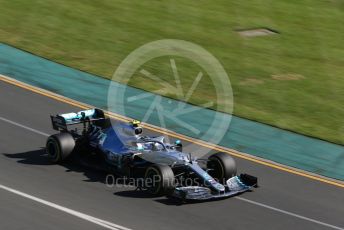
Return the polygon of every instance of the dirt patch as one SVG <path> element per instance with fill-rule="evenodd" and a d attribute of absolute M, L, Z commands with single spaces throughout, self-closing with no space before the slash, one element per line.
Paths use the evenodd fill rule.
<path fill-rule="evenodd" d="M 239 81 L 239 85 L 256 85 L 263 84 L 264 82 L 264 81 L 259 79 L 253 78 L 248 78 L 244 80 L 240 82 Z"/>
<path fill-rule="evenodd" d="M 277 31 L 267 28 L 255 28 L 255 29 L 237 30 L 238 33 L 243 37 L 249 37 L 266 36 L 275 34 L 279 33 Z"/>
<path fill-rule="evenodd" d="M 299 74 L 274 74 L 276 75 L 271 75 L 271 78 L 275 80 L 287 81 L 292 80 L 301 80 L 306 78 L 303 75 Z"/>

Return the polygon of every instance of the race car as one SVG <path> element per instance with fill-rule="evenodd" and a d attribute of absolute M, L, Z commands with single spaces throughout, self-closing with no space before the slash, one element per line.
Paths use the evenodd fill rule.
<path fill-rule="evenodd" d="M 143 183 L 138 183 L 139 188 L 157 196 L 164 196 L 180 199 L 184 201 L 191 200 L 204 200 L 221 198 L 233 196 L 251 190 L 257 186 L 257 178 L 247 174 L 236 175 L 237 171 L 235 161 L 229 154 L 220 152 L 216 153 L 205 159 L 194 158 L 191 153 L 184 153 L 182 144 L 179 140 L 169 144 L 164 136 L 145 136 L 139 121 L 126 122 L 113 122 L 106 116 L 102 110 L 96 108 L 87 110 L 51 116 L 52 127 L 60 133 L 49 136 L 46 143 L 46 152 L 53 163 L 60 163 L 75 155 L 80 161 L 95 165 L 106 171 L 114 173 L 118 177 L 132 178 Z"/>

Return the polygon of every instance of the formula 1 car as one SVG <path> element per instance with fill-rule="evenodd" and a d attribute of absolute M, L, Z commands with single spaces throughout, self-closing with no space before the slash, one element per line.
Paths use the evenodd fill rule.
<path fill-rule="evenodd" d="M 134 121 L 129 123 L 119 122 L 112 124 L 109 118 L 105 117 L 104 112 L 99 109 L 91 109 L 74 113 L 70 113 L 51 116 L 52 127 L 60 133 L 49 136 L 46 143 L 46 151 L 52 162 L 59 163 L 67 159 L 72 155 L 76 155 L 83 161 L 91 160 L 91 164 L 99 164 L 104 170 L 114 173 L 119 176 L 143 181 L 140 188 L 154 195 L 163 195 L 183 200 L 203 200 L 229 197 L 250 190 L 257 185 L 257 178 L 246 174 L 236 175 L 237 171 L 235 161 L 228 153 L 216 153 L 205 159 L 198 159 L 189 154 L 182 152 L 183 147 L 179 139 L 174 143 L 167 143 L 164 136 L 149 137 L 142 134 L 143 130 L 138 121 Z"/>

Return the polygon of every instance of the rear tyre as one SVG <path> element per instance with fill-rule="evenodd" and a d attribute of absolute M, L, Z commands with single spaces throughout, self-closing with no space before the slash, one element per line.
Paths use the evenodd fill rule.
<path fill-rule="evenodd" d="M 60 163 L 67 159 L 70 155 L 74 149 L 75 145 L 75 141 L 71 134 L 67 133 L 58 133 L 60 134 L 55 134 L 48 137 L 46 144 L 46 151 L 50 159 L 53 163 Z"/>
<path fill-rule="evenodd" d="M 221 183 L 225 183 L 228 179 L 236 175 L 237 171 L 235 160 L 228 154 L 226 153 L 221 152 L 214 154 L 208 158 L 207 167 L 208 170 L 209 168 L 209 175 L 216 179 Z"/>
<path fill-rule="evenodd" d="M 154 164 L 146 169 L 145 176 L 144 186 L 147 191 L 151 194 L 155 196 L 167 195 L 167 196 L 172 194 L 175 188 L 175 181 L 174 174 L 172 170 L 168 165 Z"/>

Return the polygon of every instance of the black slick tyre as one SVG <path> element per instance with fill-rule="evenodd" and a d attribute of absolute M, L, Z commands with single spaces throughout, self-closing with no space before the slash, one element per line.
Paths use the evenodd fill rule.
<path fill-rule="evenodd" d="M 147 191 L 151 194 L 155 196 L 167 195 L 165 196 L 167 196 L 172 194 L 175 188 L 175 181 L 174 174 L 172 170 L 168 165 L 155 164 L 150 166 L 146 169 L 144 181 L 144 186 Z"/>
<path fill-rule="evenodd" d="M 75 141 L 71 134 L 67 133 L 58 133 L 60 134 L 55 134 L 48 137 L 46 144 L 46 151 L 50 159 L 53 163 L 60 163 L 67 159 L 70 155 L 74 149 L 75 145 Z"/>
<path fill-rule="evenodd" d="M 207 167 L 209 175 L 216 179 L 221 183 L 225 183 L 225 181 L 232 177 L 236 175 L 237 171 L 237 169 L 235 161 L 229 154 L 221 152 L 212 155 L 208 158 Z"/>

